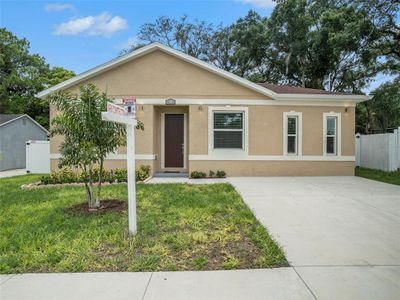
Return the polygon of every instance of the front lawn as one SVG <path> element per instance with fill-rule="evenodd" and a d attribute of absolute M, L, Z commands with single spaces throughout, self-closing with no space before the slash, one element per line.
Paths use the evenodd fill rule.
<path fill-rule="evenodd" d="M 383 182 L 398 185 L 400 185 L 400 171 L 394 172 L 387 172 L 383 171 L 364 168 L 356 168 L 355 171 L 356 176 L 364 177 L 365 178 Z"/>
<path fill-rule="evenodd" d="M 264 227 L 258 222 L 230 184 L 203 185 L 172 184 L 152 185 L 137 185 L 138 235 L 130 238 L 127 233 L 127 210 L 88 215 L 69 211 L 69 207 L 85 201 L 85 192 L 83 187 L 48 188 L 23 190 L 19 187 L 25 183 L 38 181 L 39 176 L 27 175 L 19 177 L 0 179 L 0 273 L 45 272 L 131 271 L 188 270 L 204 270 L 258 268 L 287 265 L 283 251 L 270 237 Z M 126 185 L 103 186 L 103 199 L 127 199 Z"/>

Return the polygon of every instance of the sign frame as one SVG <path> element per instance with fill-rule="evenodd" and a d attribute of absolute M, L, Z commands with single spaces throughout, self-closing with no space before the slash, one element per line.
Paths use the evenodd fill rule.
<path fill-rule="evenodd" d="M 137 124 L 136 118 L 134 114 L 127 114 L 122 107 L 111 102 L 107 102 L 107 112 L 102 112 L 101 115 L 103 121 L 116 122 L 114 123 L 124 124 L 126 127 L 126 132 L 127 136 L 126 140 L 127 144 L 127 177 L 128 199 L 128 214 L 129 234 L 137 234 L 137 223 L 136 200 L 136 187 L 135 164 L 135 128 Z"/>

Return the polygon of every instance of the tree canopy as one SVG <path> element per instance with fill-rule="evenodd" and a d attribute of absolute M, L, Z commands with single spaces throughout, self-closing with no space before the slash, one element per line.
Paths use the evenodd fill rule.
<path fill-rule="evenodd" d="M 152 42 L 157 41 L 213 64 L 223 69 L 256 82 L 267 82 L 322 89 L 338 92 L 361 93 L 378 74 L 390 74 L 398 78 L 400 74 L 400 27 L 397 15 L 400 7 L 399 0 L 324 0 L 320 1 L 306 0 L 278 0 L 270 17 L 263 17 L 251 9 L 247 15 L 228 26 L 217 25 L 197 20 L 191 23 L 186 16 L 180 19 L 161 17 L 154 22 L 144 24 L 139 31 L 139 44 L 136 48 Z M 371 126 L 370 130 L 386 130 L 392 126 L 400 126 L 399 120 L 388 115 L 384 110 L 396 112 L 396 96 L 394 92 L 399 83 L 397 78 L 394 82 L 385 84 L 374 92 L 376 100 L 368 104 L 361 104 L 358 109 L 357 124 L 363 128 L 362 132 L 368 132 L 367 126 Z M 386 109 L 379 110 L 380 105 Z"/>
<path fill-rule="evenodd" d="M 37 54 L 32 54 L 29 52 L 30 44 L 26 38 L 20 39 L 4 28 L 0 28 L 0 113 L 25 113 L 29 115 L 42 125 L 48 128 L 49 105 L 47 99 L 39 99 L 35 97 L 35 94 L 44 89 L 59 83 L 74 76 L 73 72 L 60 67 L 50 68 L 45 59 Z"/>
<path fill-rule="evenodd" d="M 286 84 L 337 91 L 353 92 L 360 93 L 380 71 L 395 74 L 399 74 L 399 42 L 400 28 L 395 14 L 399 11 L 399 3 L 395 0 L 343 0 L 339 1 L 327 0 L 322 1 L 302 0 L 279 0 L 270 17 L 263 17 L 251 9 L 247 15 L 228 26 L 216 25 L 195 19 L 191 24 L 186 16 L 180 19 L 161 17 L 154 22 L 145 23 L 139 30 L 139 46 L 157 41 L 193 56 L 212 63 L 221 68 L 252 80 Z"/>

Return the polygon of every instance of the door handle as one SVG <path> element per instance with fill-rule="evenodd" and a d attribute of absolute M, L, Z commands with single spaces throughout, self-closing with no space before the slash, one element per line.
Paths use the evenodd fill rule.
<path fill-rule="evenodd" d="M 184 148 L 185 150 L 184 144 L 181 144 L 182 153 L 184 156 Z"/>

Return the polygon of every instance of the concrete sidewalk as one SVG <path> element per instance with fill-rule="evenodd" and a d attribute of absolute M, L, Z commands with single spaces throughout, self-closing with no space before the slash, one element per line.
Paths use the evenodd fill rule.
<path fill-rule="evenodd" d="M 12 170 L 0 171 L 0 178 L 4 178 L 17 176 L 26 175 L 26 169 L 14 169 Z"/>
<path fill-rule="evenodd" d="M 133 300 L 140 299 L 172 299 L 176 300 L 197 299 L 278 299 L 315 299 L 293 268 L 279 268 L 275 269 L 240 270 L 226 271 L 205 271 L 126 273 L 76 273 L 5 275 L 0 277 L 0 299 L 5 300 L 27 299 L 34 300 L 58 299 L 63 300 L 94 299 L 98 300 L 105 299 L 128 299 Z"/>

